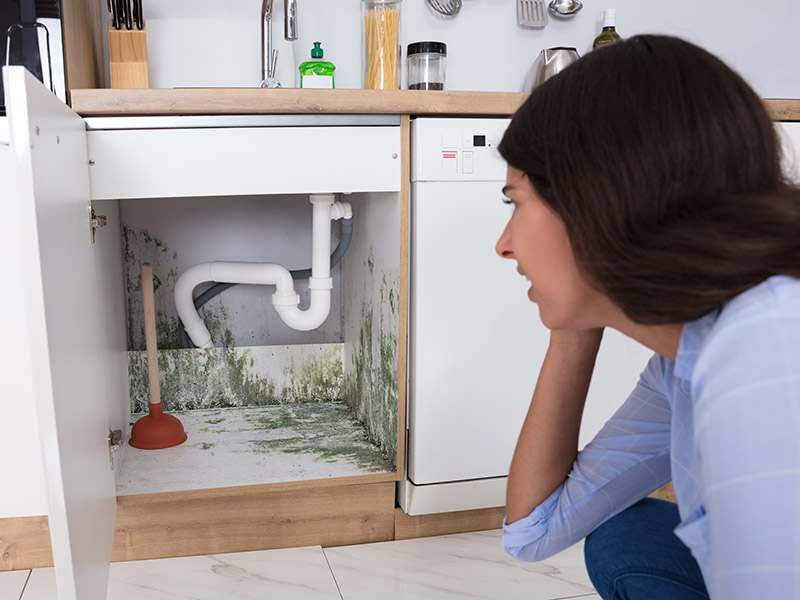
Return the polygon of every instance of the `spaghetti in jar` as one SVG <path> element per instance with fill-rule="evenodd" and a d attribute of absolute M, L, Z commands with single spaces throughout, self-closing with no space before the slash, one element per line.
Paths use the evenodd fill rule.
<path fill-rule="evenodd" d="M 400 12 L 401 0 L 362 0 L 363 25 L 363 59 L 364 73 L 363 88 L 368 89 L 400 89 L 400 60 L 401 56 L 400 35 Z"/>

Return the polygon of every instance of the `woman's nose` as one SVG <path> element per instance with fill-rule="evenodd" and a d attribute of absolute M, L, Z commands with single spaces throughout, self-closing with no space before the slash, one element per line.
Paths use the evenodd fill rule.
<path fill-rule="evenodd" d="M 512 259 L 514 256 L 511 243 L 510 222 L 508 222 L 496 245 L 495 249 L 498 255 L 502 258 Z"/>

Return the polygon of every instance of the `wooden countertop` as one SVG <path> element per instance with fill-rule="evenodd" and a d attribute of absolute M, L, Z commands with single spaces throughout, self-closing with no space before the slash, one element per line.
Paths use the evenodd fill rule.
<path fill-rule="evenodd" d="M 77 89 L 71 91 L 72 108 L 82 116 L 132 115 L 268 114 L 317 113 L 506 116 L 512 114 L 528 96 L 524 93 L 497 92 L 386 90 L 337 89 L 329 90 L 287 88 L 283 89 L 236 88 L 125 89 Z M 767 99 L 763 100 L 773 120 L 800 121 L 800 100 Z"/>
<path fill-rule="evenodd" d="M 72 109 L 84 116 L 92 116 L 128 114 L 147 115 L 253 114 L 321 113 L 443 115 L 447 114 L 468 115 L 507 116 L 514 113 L 528 95 L 523 93 L 398 90 L 322 89 L 200 88 L 199 89 L 151 89 L 133 90 L 99 89 L 71 90 Z"/>

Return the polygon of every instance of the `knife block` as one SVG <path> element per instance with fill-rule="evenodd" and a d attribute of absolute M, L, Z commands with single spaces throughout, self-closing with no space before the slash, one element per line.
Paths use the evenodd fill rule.
<path fill-rule="evenodd" d="M 146 34 L 146 23 L 142 30 L 135 29 L 131 30 L 123 29 L 118 30 L 114 28 L 111 19 L 108 24 L 107 34 L 108 38 L 110 76 L 111 89 L 125 89 L 148 88 L 148 72 Z"/>

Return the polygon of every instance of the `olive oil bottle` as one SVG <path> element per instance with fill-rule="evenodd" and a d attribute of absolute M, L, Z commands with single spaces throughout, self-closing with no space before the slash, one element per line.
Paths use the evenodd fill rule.
<path fill-rule="evenodd" d="M 619 41 L 622 39 L 616 31 L 615 27 L 616 15 L 616 9 L 605 9 L 603 12 L 603 27 L 601 32 L 595 39 L 593 43 L 593 50 L 604 45 L 612 44 Z"/>

